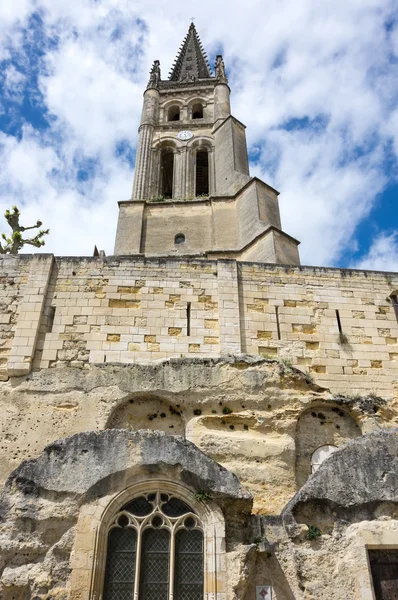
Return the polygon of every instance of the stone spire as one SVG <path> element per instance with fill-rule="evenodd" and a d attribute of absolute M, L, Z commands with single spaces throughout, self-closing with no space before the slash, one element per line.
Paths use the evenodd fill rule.
<path fill-rule="evenodd" d="M 169 75 L 169 80 L 177 82 L 190 81 L 197 79 L 204 79 L 212 77 L 210 66 L 208 62 L 207 57 L 193 22 L 192 22 L 175 61 Z"/>

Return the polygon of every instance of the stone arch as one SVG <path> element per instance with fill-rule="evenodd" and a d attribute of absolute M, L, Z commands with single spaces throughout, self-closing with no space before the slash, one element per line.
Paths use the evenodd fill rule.
<path fill-rule="evenodd" d="M 128 400 L 114 409 L 110 416 L 106 425 L 106 429 L 127 429 L 135 431 L 142 429 L 161 431 L 171 435 L 184 435 L 185 427 L 179 404 L 174 406 L 160 397 L 148 395 L 133 396 Z"/>
<path fill-rule="evenodd" d="M 298 489 L 302 487 L 310 475 L 312 471 L 311 459 L 315 451 L 322 446 L 334 446 L 338 447 L 344 444 L 348 441 L 361 435 L 361 431 L 357 423 L 351 415 L 345 410 L 337 406 L 321 404 L 323 405 L 314 405 L 310 408 L 305 410 L 300 416 L 297 422 L 296 429 L 296 481 Z"/>
<path fill-rule="evenodd" d="M 0 580 L 0 595 L 3 599 L 40 597 L 54 589 L 61 595 L 75 600 L 98 600 L 95 591 L 96 577 L 102 572 L 97 567 L 100 526 L 107 514 L 107 509 L 123 501 L 135 486 L 163 485 L 179 490 L 182 500 L 188 493 L 190 505 L 199 510 L 213 533 L 215 557 L 208 562 L 216 566 L 209 573 L 218 571 L 222 579 L 212 580 L 219 587 L 218 591 L 225 594 L 225 522 L 235 522 L 237 529 L 247 530 L 252 506 L 252 496 L 241 486 L 237 477 L 204 454 L 193 444 L 178 436 L 170 436 L 160 432 L 109 429 L 104 431 L 80 433 L 48 445 L 37 459 L 25 461 L 10 475 L 2 497 L 2 515 L 10 524 L 3 533 L 4 543 L 15 548 L 15 540 L 24 539 L 20 549 L 4 557 L 4 565 L 11 573 L 13 569 L 25 573 L 12 587 Z M 29 517 L 21 520 L 19 512 L 14 510 L 15 503 L 29 508 Z M 212 498 L 210 502 L 201 499 L 198 490 L 202 490 Z M 232 530 L 229 534 L 235 544 L 237 534 Z M 40 531 L 45 532 L 37 545 L 37 536 Z M 54 571 L 54 551 L 57 558 L 57 567 Z"/>
<path fill-rule="evenodd" d="M 205 137 L 201 138 L 195 139 L 191 146 L 193 161 L 193 185 L 194 195 L 197 197 L 210 195 L 212 186 L 212 168 L 213 164 L 212 153 L 213 146 L 211 140 Z"/>
<path fill-rule="evenodd" d="M 204 595 L 210 591 L 216 590 L 220 574 L 214 565 L 225 563 L 225 522 L 223 514 L 220 508 L 215 502 L 211 501 L 205 503 L 197 499 L 191 489 L 185 485 L 163 477 L 156 477 L 136 483 L 114 496 L 103 512 L 98 522 L 93 564 L 92 584 L 89 599 L 101 597 L 104 581 L 108 532 L 114 516 L 130 501 L 135 497 L 153 492 L 159 492 L 168 494 L 178 498 L 192 509 L 197 516 L 203 533 L 204 579 L 205 586 Z M 225 573 L 221 572 L 221 578 L 225 577 Z"/>

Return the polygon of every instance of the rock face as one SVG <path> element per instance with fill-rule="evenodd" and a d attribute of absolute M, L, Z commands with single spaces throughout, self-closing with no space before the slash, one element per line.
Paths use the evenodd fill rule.
<path fill-rule="evenodd" d="M 254 495 L 255 512 L 278 514 L 305 481 L 311 471 L 311 455 L 320 445 L 329 444 L 339 446 L 359 435 L 398 422 L 396 402 L 374 397 L 366 399 L 336 396 L 314 384 L 302 372 L 277 361 L 256 357 L 239 356 L 214 359 L 185 358 L 140 365 L 101 365 L 83 369 L 68 367 L 61 369 L 47 369 L 31 373 L 28 377 L 1 383 L 0 403 L 2 436 L 0 470 L 0 479 L 4 482 L 9 474 L 22 460 L 36 457 L 57 437 L 66 437 L 77 433 L 115 428 L 161 430 L 169 434 L 179 434 L 191 441 L 206 454 L 236 474 L 244 486 Z"/>
<path fill-rule="evenodd" d="M 0 532 L 1 560 L 0 597 L 5 600 L 38 600 L 86 598 L 90 583 L 78 574 L 82 592 L 76 592 L 76 572 L 80 573 L 83 562 L 92 561 L 93 545 L 84 543 L 89 533 L 91 515 L 102 515 L 110 499 L 137 481 L 169 480 L 178 483 L 195 495 L 208 494 L 213 506 L 221 509 L 226 525 L 226 546 L 225 563 L 228 576 L 225 591 L 227 598 L 253 598 L 256 585 L 271 584 L 275 600 L 326 600 L 371 598 L 371 587 L 365 545 L 394 545 L 398 538 L 398 494 L 396 486 L 398 430 L 382 431 L 354 439 L 335 453 L 326 461 L 287 505 L 280 516 L 251 516 L 252 500 L 250 493 L 242 487 L 235 475 L 206 456 L 193 444 L 180 437 L 157 432 L 110 429 L 104 431 L 77 434 L 49 445 L 37 459 L 25 461 L 8 477 L 1 499 L 0 509 Z M 311 527 L 319 530 L 315 537 L 307 539 Z"/>
<path fill-rule="evenodd" d="M 95 506 L 98 501 L 127 488 L 131 482 L 144 477 L 147 481 L 166 478 L 180 483 L 195 493 L 206 493 L 221 507 L 228 522 L 232 544 L 235 531 L 248 524 L 252 503 L 251 495 L 241 486 L 236 476 L 210 459 L 191 443 L 176 436 L 169 436 L 159 432 L 116 430 L 97 432 L 84 433 L 60 440 L 46 447 L 38 459 L 23 462 L 8 478 L 1 500 L 0 529 L 1 561 L 0 597 L 5 600 L 67 598 L 70 592 L 71 554 L 75 539 L 75 530 L 79 515 L 86 505 Z"/>
<path fill-rule="evenodd" d="M 289 503 L 282 513 L 286 522 L 292 518 L 301 523 L 310 516 L 314 525 L 325 523 L 329 517 L 331 527 L 336 518 L 351 520 L 360 516 L 365 520 L 374 518 L 376 513 L 381 514 L 382 505 L 398 504 L 398 429 L 389 429 L 355 439 L 329 457 L 309 479 Z"/>

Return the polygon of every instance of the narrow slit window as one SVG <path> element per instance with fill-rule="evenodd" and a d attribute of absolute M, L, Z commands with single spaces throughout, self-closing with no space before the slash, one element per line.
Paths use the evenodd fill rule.
<path fill-rule="evenodd" d="M 191 322 L 191 302 L 188 302 L 187 305 L 186 313 L 187 317 L 187 336 L 190 336 Z"/>
<path fill-rule="evenodd" d="M 398 322 L 398 295 L 396 294 L 392 294 L 390 297 L 391 299 L 395 314 L 397 320 Z"/>
<path fill-rule="evenodd" d="M 277 332 L 278 338 L 280 341 L 281 337 L 280 327 L 279 314 L 279 307 L 277 306 L 275 306 L 275 314 L 276 318 Z"/>
<path fill-rule="evenodd" d="M 339 333 L 342 334 L 343 332 L 342 328 L 341 321 L 339 313 L 339 310 L 336 309 L 335 314 L 336 312 L 336 317 Z"/>

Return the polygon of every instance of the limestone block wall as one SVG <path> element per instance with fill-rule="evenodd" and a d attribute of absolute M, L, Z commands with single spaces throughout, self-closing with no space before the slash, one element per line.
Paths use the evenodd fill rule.
<path fill-rule="evenodd" d="M 290 360 L 322 385 L 336 392 L 354 391 L 393 395 L 398 377 L 398 321 L 389 296 L 398 288 L 398 274 L 303 267 L 294 268 L 244 263 L 238 263 L 238 269 L 240 285 L 242 352 Z"/>
<path fill-rule="evenodd" d="M 10 375 L 23 375 L 30 371 L 35 350 L 38 332 L 42 316 L 42 307 L 47 290 L 49 272 L 50 272 L 53 260 L 53 256 L 43 255 L 38 255 L 22 261 L 18 257 L 4 256 L 0 258 L 0 380 L 7 380 Z"/>
<path fill-rule="evenodd" d="M 286 361 L 334 392 L 375 393 L 391 398 L 396 394 L 398 373 L 398 322 L 389 296 L 398 290 L 398 274 L 235 262 L 231 260 L 193 260 L 188 258 L 148 259 L 136 257 L 82 258 L 59 258 L 54 260 L 51 255 L 23 255 L 2 260 L 2 296 L 1 312 L 3 344 L 1 348 L 2 377 L 26 374 L 31 370 L 72 364 L 79 367 L 92 363 L 130 363 L 185 356 L 212 357 L 222 354 L 249 354 Z"/>
<path fill-rule="evenodd" d="M 81 366 L 89 362 L 99 363 L 108 362 L 124 363 L 162 359 L 170 356 L 179 357 L 186 354 L 205 355 L 217 355 L 221 352 L 218 318 L 218 307 L 220 287 L 217 276 L 219 269 L 216 263 L 205 262 L 151 261 L 149 269 L 146 261 L 138 259 L 115 259 L 103 261 L 96 259 L 62 259 L 56 262 L 45 303 L 46 307 L 54 307 L 54 321 L 50 331 L 42 328 L 37 347 L 35 368 L 43 368 L 70 363 Z"/>

